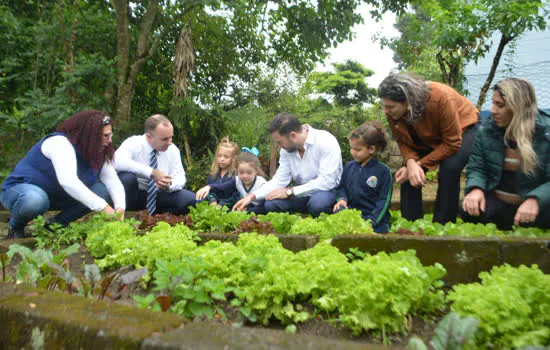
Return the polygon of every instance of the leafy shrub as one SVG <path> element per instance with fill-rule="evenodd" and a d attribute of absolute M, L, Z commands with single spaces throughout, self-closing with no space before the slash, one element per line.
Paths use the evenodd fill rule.
<path fill-rule="evenodd" d="M 297 221 L 293 224 L 289 233 L 296 234 L 318 234 L 321 239 L 329 239 L 339 234 L 375 234 L 370 223 L 362 219 L 360 211 L 353 209 L 347 209 L 334 214 L 330 214 L 322 213 L 319 218 L 307 218 Z"/>
<path fill-rule="evenodd" d="M 225 232 L 234 231 L 238 229 L 241 221 L 249 219 L 252 216 L 246 212 L 231 211 L 227 213 L 227 208 L 220 208 L 210 205 L 205 201 L 199 203 L 194 207 L 190 207 L 190 216 L 194 224 L 194 229 L 203 232 L 209 232 L 216 231 Z"/>
<path fill-rule="evenodd" d="M 260 222 L 270 222 L 271 224 L 278 233 L 289 233 L 293 224 L 303 218 L 299 215 L 282 212 L 270 212 L 264 215 L 260 215 L 257 217 Z"/>
<path fill-rule="evenodd" d="M 102 226 L 97 228 L 93 231 L 89 232 L 86 241 L 87 247 L 92 256 L 99 258 L 106 256 L 106 255 L 115 253 L 127 246 L 127 242 L 132 241 L 136 234 L 136 229 L 132 224 L 126 221 L 122 222 L 117 221 L 106 223 Z"/>
<path fill-rule="evenodd" d="M 194 159 L 193 165 L 186 164 L 184 165 L 186 174 L 187 182 L 186 187 L 193 191 L 197 191 L 201 188 L 207 185 L 206 181 L 209 173 L 210 175 L 210 167 L 213 159 L 207 155 Z"/>
<path fill-rule="evenodd" d="M 185 257 L 180 261 L 175 261 L 169 262 L 161 260 L 157 262 L 157 268 L 154 273 L 155 281 L 155 285 L 154 290 L 167 294 L 173 306 L 170 310 L 187 318 L 205 316 L 210 319 L 213 318 L 216 313 L 225 316 L 223 309 L 215 302 L 219 300 L 225 300 L 226 289 L 223 280 L 210 278 L 207 273 L 208 269 L 208 265 L 199 258 Z"/>
<path fill-rule="evenodd" d="M 354 334 L 358 334 L 363 330 L 378 329 L 384 332 L 404 332 L 406 328 L 406 318 L 408 314 L 419 315 L 440 310 L 444 307 L 444 297 L 443 292 L 438 290 L 443 284 L 440 280 L 447 272 L 440 263 L 427 267 L 422 266 L 414 251 L 410 250 L 387 254 L 383 252 L 368 257 L 363 260 L 355 260 L 349 264 L 332 277 L 331 288 L 327 293 L 316 300 L 315 304 L 323 310 L 332 311 L 337 308 L 339 312 L 339 320 L 352 330 Z"/>
<path fill-rule="evenodd" d="M 182 224 L 172 226 L 163 222 L 158 223 L 151 231 L 142 236 L 137 236 L 135 228 L 120 222 L 107 225 L 105 229 L 90 233 L 87 239 L 87 243 L 93 256 L 102 258 L 95 261 L 101 269 L 126 265 L 134 266 L 137 268 L 146 267 L 151 274 L 155 269 L 157 260 L 165 260 L 172 261 L 180 258 L 182 254 L 192 251 L 197 247 L 195 240 L 199 239 L 194 231 Z M 145 279 L 149 278 L 150 274 Z"/>
<path fill-rule="evenodd" d="M 491 223 L 486 224 L 476 223 L 467 223 L 458 218 L 455 223 L 449 222 L 444 225 L 432 221 L 433 215 L 428 213 L 421 219 L 413 221 L 409 221 L 403 218 L 400 211 L 391 211 L 391 225 L 390 232 L 398 232 L 401 230 L 416 232 L 422 231 L 425 235 L 432 236 L 453 236 L 476 237 L 508 236 L 525 237 L 543 237 L 550 236 L 550 230 L 546 230 L 538 228 L 528 227 L 516 227 L 511 231 L 500 231 L 495 224 Z"/>
<path fill-rule="evenodd" d="M 463 317 L 471 316 L 479 320 L 479 329 L 476 335 L 476 344 L 483 348 L 512 348 L 550 344 L 550 275 L 546 275 L 535 265 L 530 267 L 522 266 L 516 268 L 506 264 L 502 266 L 496 266 L 489 272 L 482 272 L 478 275 L 482 283 L 462 284 L 456 285 L 446 298 L 452 302 L 451 310 Z"/>

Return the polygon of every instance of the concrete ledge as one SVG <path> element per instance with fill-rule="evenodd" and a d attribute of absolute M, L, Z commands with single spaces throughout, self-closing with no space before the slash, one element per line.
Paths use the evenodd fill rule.
<path fill-rule="evenodd" d="M 550 274 L 550 238 L 542 239 L 544 238 L 530 239 L 511 237 L 502 237 L 500 240 L 500 259 L 501 264 L 507 263 L 513 266 L 537 264 L 542 271 L 546 274 Z"/>
<path fill-rule="evenodd" d="M 237 328 L 208 323 L 194 322 L 185 325 L 181 328 L 155 338 L 151 338 L 144 341 L 142 348 L 147 350 L 162 349 L 201 349 L 262 350 L 288 349 L 305 350 L 330 350 L 335 349 L 348 350 L 371 349 L 388 349 L 388 347 L 364 344 L 348 341 L 337 340 L 309 335 L 287 334 L 284 331 L 250 327 Z"/>
<path fill-rule="evenodd" d="M 17 244 L 25 246 L 31 249 L 35 248 L 36 240 L 33 238 L 15 239 L 5 240 L 1 238 L 0 239 L 0 254 L 5 253 L 9 250 L 9 246 L 12 244 Z"/>
<path fill-rule="evenodd" d="M 145 338 L 182 326 L 183 318 L 174 314 L 155 312 L 130 306 L 106 302 L 63 293 L 15 286 L 11 284 L 0 284 L 0 342 L 2 348 L 13 349 L 31 348 L 54 349 L 137 349 Z"/>
<path fill-rule="evenodd" d="M 493 266 L 508 263 L 513 266 L 538 264 L 540 269 L 546 273 L 550 273 L 550 251 L 548 247 L 550 239 L 538 239 L 482 238 L 461 237 L 405 236 L 390 234 L 385 235 L 343 235 L 333 238 L 332 244 L 342 252 L 347 253 L 350 248 L 357 248 L 364 252 L 375 254 L 381 251 L 390 252 L 396 252 L 402 250 L 414 249 L 423 265 L 431 265 L 437 262 L 443 265 L 447 270 L 447 274 L 443 280 L 448 284 L 468 283 L 478 281 L 477 277 L 480 271 L 489 271 Z"/>

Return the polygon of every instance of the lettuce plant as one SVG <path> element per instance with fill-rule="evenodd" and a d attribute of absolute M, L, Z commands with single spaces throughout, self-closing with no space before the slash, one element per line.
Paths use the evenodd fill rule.
<path fill-rule="evenodd" d="M 546 345 L 550 344 L 550 275 L 544 274 L 536 265 L 515 267 L 506 264 L 501 266 L 496 266 L 489 272 L 483 272 L 478 275 L 482 283 L 462 284 L 456 285 L 446 298 L 452 302 L 451 310 L 463 317 L 470 316 L 479 320 L 479 329 L 476 335 L 476 344 L 481 347 L 505 348 L 531 346 Z"/>

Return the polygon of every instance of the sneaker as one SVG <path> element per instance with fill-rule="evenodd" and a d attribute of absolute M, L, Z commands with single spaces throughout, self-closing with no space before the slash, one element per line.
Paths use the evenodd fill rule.
<path fill-rule="evenodd" d="M 10 227 L 8 233 L 7 239 L 16 239 L 25 238 L 24 233 L 24 228 L 17 229 L 13 228 Z"/>

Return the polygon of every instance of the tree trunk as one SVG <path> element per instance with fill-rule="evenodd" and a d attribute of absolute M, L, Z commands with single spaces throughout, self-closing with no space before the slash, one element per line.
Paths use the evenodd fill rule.
<path fill-rule="evenodd" d="M 192 167 L 193 163 L 192 162 L 191 150 L 189 145 L 189 141 L 186 131 L 185 133 L 185 128 L 182 128 L 182 132 L 184 144 L 184 151 L 185 153 L 184 157 L 186 164 L 188 167 Z"/>
<path fill-rule="evenodd" d="M 37 90 L 38 81 L 39 69 L 40 58 L 42 43 L 40 36 L 37 36 L 37 47 L 35 60 L 34 71 L 34 73 L 33 92 Z"/>
<path fill-rule="evenodd" d="M 493 59 L 493 62 L 488 76 L 481 90 L 476 106 L 478 110 L 480 110 L 485 100 L 487 92 L 493 80 L 503 52 L 506 45 L 513 40 L 514 37 L 510 36 L 506 36 L 502 34 L 497 50 Z"/>
<path fill-rule="evenodd" d="M 152 39 L 154 21 L 158 8 L 158 0 L 149 0 L 147 8 L 144 14 L 140 25 L 134 62 L 130 64 L 130 40 L 129 25 L 128 0 L 110 0 L 116 15 L 117 41 L 117 48 L 118 88 L 116 100 L 115 114 L 119 120 L 129 122 L 131 114 L 131 105 L 134 94 L 137 77 L 143 66 L 152 55 L 159 43 L 160 35 Z"/>
<path fill-rule="evenodd" d="M 440 51 L 436 54 L 436 58 L 438 62 L 440 69 L 441 73 L 445 80 L 445 82 L 449 83 L 449 75 L 447 72 L 446 68 L 445 59 L 444 59 L 441 51 Z"/>
<path fill-rule="evenodd" d="M 173 73 L 174 77 L 173 108 L 176 101 L 180 102 L 188 96 L 188 82 L 190 74 L 195 68 L 195 57 L 191 31 L 190 27 L 186 24 L 181 31 L 179 38 L 176 44 Z M 188 137 L 184 126 L 182 130 L 186 163 L 190 167 L 192 167 L 192 156 Z"/>
<path fill-rule="evenodd" d="M 443 57 L 442 51 L 437 53 L 436 58 L 439 64 L 440 70 L 445 80 L 446 84 L 458 90 L 460 90 L 462 79 L 461 73 L 462 69 L 460 60 L 457 59 L 451 55 L 447 58 Z"/>

